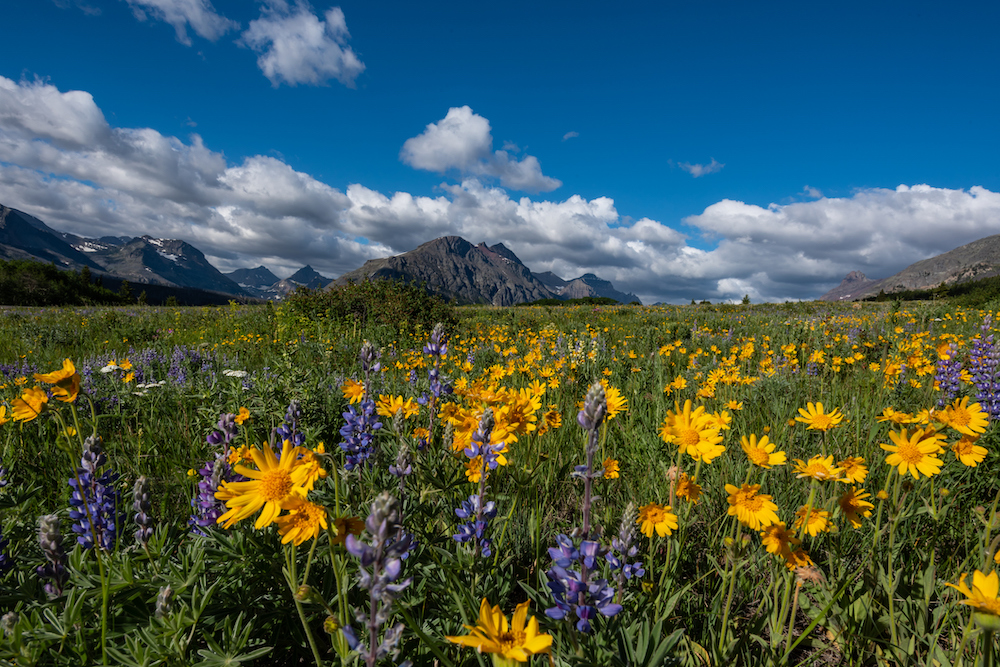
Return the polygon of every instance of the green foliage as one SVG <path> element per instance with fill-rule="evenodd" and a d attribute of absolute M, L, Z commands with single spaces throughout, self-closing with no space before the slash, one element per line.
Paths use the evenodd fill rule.
<path fill-rule="evenodd" d="M 597 306 L 612 306 L 623 305 L 615 299 L 608 297 L 583 297 L 579 298 L 569 299 L 564 300 L 551 298 L 545 298 L 530 302 L 515 304 L 515 306 L 551 306 L 562 307 L 586 305 Z"/>
<path fill-rule="evenodd" d="M 89 279 L 90 271 L 84 266 L 85 273 L 79 274 L 60 270 L 48 263 L 26 260 L 16 260 L 8 261 L 0 260 L 0 305 L 24 306 L 80 305 L 103 304 L 112 305 L 126 302 L 118 295 L 97 285 L 91 284 Z"/>
<path fill-rule="evenodd" d="M 314 321 L 329 321 L 357 328 L 381 327 L 397 333 L 406 333 L 420 331 L 429 332 L 438 321 L 452 327 L 457 322 L 456 309 L 425 289 L 423 285 L 390 280 L 366 280 L 360 283 L 346 285 L 323 290 L 312 290 L 300 287 L 286 299 L 286 305 L 291 314 L 305 317 Z"/>

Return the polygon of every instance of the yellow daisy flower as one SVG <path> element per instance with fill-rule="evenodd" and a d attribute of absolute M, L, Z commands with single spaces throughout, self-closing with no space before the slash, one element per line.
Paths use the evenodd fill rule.
<path fill-rule="evenodd" d="M 603 463 L 604 473 L 604 479 L 618 479 L 620 470 L 618 461 L 610 457 L 605 459 Z"/>
<path fill-rule="evenodd" d="M 729 504 L 728 512 L 729 516 L 736 516 L 739 521 L 753 530 L 759 530 L 763 527 L 779 522 L 776 512 L 778 508 L 769 495 L 760 494 L 760 485 L 743 484 L 740 488 L 726 483 L 725 489 L 729 496 L 727 500 Z"/>
<path fill-rule="evenodd" d="M 957 459 L 966 466 L 975 467 L 984 460 L 988 452 L 986 448 L 975 444 L 979 438 L 978 436 L 963 435 L 961 439 L 953 443 L 951 448 Z"/>
<path fill-rule="evenodd" d="M 499 606 L 490 607 L 487 600 L 483 597 L 477 626 L 464 626 L 471 634 L 463 636 L 445 636 L 448 641 L 477 649 L 479 653 L 495 654 L 509 660 L 526 663 L 532 655 L 549 653 L 553 636 L 539 632 L 538 622 L 535 617 L 527 618 L 529 602 L 523 602 L 517 606 L 509 624 Z"/>
<path fill-rule="evenodd" d="M 245 423 L 250 417 L 250 411 L 245 407 L 241 406 L 239 409 L 238 414 L 235 415 L 234 420 L 236 424 L 241 425 Z"/>
<path fill-rule="evenodd" d="M 651 503 L 640 508 L 638 517 L 636 523 L 641 525 L 641 532 L 651 539 L 654 531 L 661 537 L 671 535 L 673 530 L 678 529 L 678 517 L 670 512 L 671 508 L 669 505 L 665 506 L 655 503 Z"/>
<path fill-rule="evenodd" d="M 333 525 L 336 535 L 330 544 L 336 545 L 345 543 L 348 534 L 352 534 L 356 536 L 360 535 L 365 527 L 364 521 L 357 517 L 342 517 L 334 520 Z"/>
<path fill-rule="evenodd" d="M 935 455 L 941 450 L 941 443 L 944 439 L 943 435 L 938 433 L 932 428 L 914 430 L 912 434 L 904 427 L 900 432 L 890 431 L 889 436 L 895 445 L 880 444 L 880 447 L 890 453 L 885 460 L 887 464 L 897 467 L 900 475 L 912 474 L 918 480 L 921 474 L 929 477 L 939 473 L 944 462 Z"/>
<path fill-rule="evenodd" d="M 73 402 L 77 397 L 80 389 L 81 377 L 76 371 L 74 364 L 70 359 L 65 359 L 61 369 L 53 372 L 42 374 L 35 373 L 33 376 L 36 381 L 53 385 L 52 390 L 53 397 L 62 402 Z"/>
<path fill-rule="evenodd" d="M 352 379 L 348 379 L 343 384 L 341 388 L 344 398 L 348 399 L 350 404 L 359 403 L 362 399 L 364 395 L 364 385 Z"/>
<path fill-rule="evenodd" d="M 786 452 L 780 451 L 775 453 L 776 445 L 770 442 L 767 435 L 762 436 L 758 442 L 756 434 L 750 434 L 749 439 L 746 435 L 741 437 L 741 442 L 742 448 L 750 461 L 755 465 L 767 469 L 775 465 L 782 465 L 786 463 Z"/>
<path fill-rule="evenodd" d="M 14 421 L 20 421 L 27 422 L 33 420 L 45 410 L 48 401 L 48 397 L 45 391 L 36 386 L 25 390 L 19 398 L 15 398 L 11 403 L 11 416 Z"/>
<path fill-rule="evenodd" d="M 794 529 L 801 529 L 805 524 L 805 530 L 808 535 L 815 536 L 821 533 L 829 531 L 829 523 L 830 513 L 826 511 L 813 508 L 806 505 L 800 508 L 796 513 L 796 519 L 794 523 Z M 808 520 L 805 518 L 808 512 Z"/>
<path fill-rule="evenodd" d="M 806 409 L 798 408 L 800 416 L 795 418 L 796 421 L 806 424 L 808 430 L 813 430 L 826 431 L 838 427 L 843 420 L 843 416 L 836 407 L 832 412 L 826 413 L 821 402 L 812 403 L 808 401 Z"/>
<path fill-rule="evenodd" d="M 692 503 L 696 504 L 701 494 L 702 490 L 694 478 L 689 478 L 686 473 L 681 473 L 677 481 L 677 486 L 675 491 L 675 495 Z"/>
<path fill-rule="evenodd" d="M 834 465 L 832 455 L 825 457 L 821 455 L 817 455 L 810 458 L 808 462 L 804 462 L 800 459 L 795 460 L 794 472 L 797 473 L 796 477 L 801 479 L 807 477 L 821 481 L 845 481 L 842 478 L 843 469 Z"/>
<path fill-rule="evenodd" d="M 965 583 L 966 574 L 964 573 L 960 576 L 958 585 L 948 583 L 944 584 L 955 589 L 967 597 L 959 603 L 966 604 L 978 611 L 993 615 L 1000 615 L 1000 599 L 996 596 L 1000 590 L 1000 579 L 996 570 L 987 575 L 977 570 L 973 574 L 972 586 L 971 590 Z"/>
<path fill-rule="evenodd" d="M 838 502 L 841 512 L 847 519 L 855 529 L 860 528 L 862 524 L 860 517 L 867 518 L 871 516 L 871 509 L 875 508 L 872 503 L 865 501 L 871 495 L 867 493 L 863 489 L 853 486 L 850 490 L 841 495 Z"/>
<path fill-rule="evenodd" d="M 291 542 L 297 546 L 308 539 L 312 539 L 318 536 L 320 529 L 325 530 L 328 526 L 326 508 L 300 497 L 297 502 L 289 503 L 286 508 L 290 510 L 288 514 L 277 517 L 276 521 L 282 544 Z"/>
<path fill-rule="evenodd" d="M 259 510 L 263 509 L 255 524 L 255 528 L 260 529 L 272 523 L 287 504 L 297 502 L 297 493 L 304 493 L 304 483 L 310 472 L 309 466 L 297 465 L 299 461 L 293 453 L 291 442 L 287 440 L 283 443 L 280 460 L 276 456 L 269 445 L 265 444 L 262 449 L 254 448 L 249 452 L 258 469 L 254 470 L 241 465 L 234 465 L 233 471 L 251 479 L 241 482 L 224 482 L 215 495 L 219 500 L 226 500 L 227 512 L 218 518 L 217 522 L 227 529 L 239 521 L 250 516 Z"/>
<path fill-rule="evenodd" d="M 974 436 L 980 435 L 985 432 L 988 421 L 988 416 L 982 409 L 978 402 L 970 404 L 967 396 L 956 400 L 950 405 L 936 413 L 937 420 L 951 427 L 965 435 Z"/>
<path fill-rule="evenodd" d="M 863 483 L 868 473 L 868 469 L 864 464 L 864 458 L 860 457 L 850 457 L 838 462 L 836 465 L 842 469 L 844 476 L 843 482 L 847 483 Z"/>

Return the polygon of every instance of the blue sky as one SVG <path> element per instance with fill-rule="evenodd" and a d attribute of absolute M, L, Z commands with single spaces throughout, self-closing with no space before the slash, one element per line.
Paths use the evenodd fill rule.
<path fill-rule="evenodd" d="M 282 277 L 307 262 L 331 277 L 361 265 L 367 258 L 403 252 L 445 233 L 509 246 L 535 271 L 553 270 L 567 279 L 591 271 L 648 301 L 814 299 L 854 269 L 881 278 L 925 257 L 1000 231 L 1000 41 L 995 38 L 1000 12 L 997 3 L 659 3 L 416 3 L 165 0 L 35 0 L 7 3 L 0 80 L 0 203 L 34 214 L 58 229 L 89 235 L 146 233 L 192 241 L 222 270 L 265 264 Z"/>

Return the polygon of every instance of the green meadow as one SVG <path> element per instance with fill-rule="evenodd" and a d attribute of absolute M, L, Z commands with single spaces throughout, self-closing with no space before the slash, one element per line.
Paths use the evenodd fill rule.
<path fill-rule="evenodd" d="M 1 458 L 0 665 L 509 665 L 992 665 L 999 609 L 995 555 L 1000 538 L 997 428 L 988 415 L 1000 405 L 1000 373 L 991 312 L 938 301 L 664 306 L 449 307 L 428 301 L 413 308 L 373 292 L 348 305 L 305 299 L 281 305 L 205 308 L 149 307 L 5 308 L 0 311 L 0 448 Z"/>

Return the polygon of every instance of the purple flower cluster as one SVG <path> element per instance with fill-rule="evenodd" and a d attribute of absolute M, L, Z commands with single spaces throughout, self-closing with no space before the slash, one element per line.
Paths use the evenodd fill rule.
<path fill-rule="evenodd" d="M 384 426 L 378 419 L 375 401 L 366 395 L 360 403 L 354 405 L 350 405 L 343 415 L 345 422 L 339 431 L 344 440 L 338 444 L 345 453 L 345 461 L 344 468 L 349 471 L 361 466 L 375 454 L 375 433 Z"/>
<path fill-rule="evenodd" d="M 593 481 L 602 476 L 602 469 L 595 467 L 594 461 L 599 444 L 599 430 L 607 412 L 607 398 L 603 386 L 598 382 L 590 387 L 577 417 L 578 424 L 588 432 L 585 450 L 585 464 L 574 467 L 573 477 L 584 480 L 584 491 L 582 503 L 583 525 L 573 531 L 574 538 L 560 533 L 556 538 L 557 546 L 548 549 L 554 565 L 545 573 L 549 579 L 547 583 L 556 604 L 544 612 L 551 618 L 559 620 L 575 615 L 577 631 L 589 633 L 592 629 L 592 621 L 598 613 L 610 617 L 623 610 L 621 605 L 613 602 L 615 591 L 604 578 L 595 578 L 591 576 L 602 561 L 607 562 L 608 549 L 599 542 L 601 530 L 591 530 L 591 507 L 593 500 Z M 578 548 L 574 539 L 581 539 Z"/>
<path fill-rule="evenodd" d="M 400 581 L 404 558 L 410 547 L 410 538 L 399 523 L 399 503 L 390 493 L 384 492 L 375 499 L 365 523 L 366 530 L 373 540 L 369 545 L 352 535 L 347 536 L 345 546 L 348 552 L 360 561 L 360 587 L 369 591 L 369 612 L 357 610 L 355 619 L 368 630 L 368 645 L 367 650 L 350 625 L 346 625 L 341 629 L 351 649 L 361 651 L 366 665 L 373 667 L 381 658 L 398 652 L 398 645 L 403 629 L 403 623 L 398 623 L 384 631 L 381 643 L 378 638 L 379 627 L 388 621 L 393 603 L 411 583 L 411 577 Z"/>
<path fill-rule="evenodd" d="M 69 574 L 66 569 L 67 557 L 61 543 L 60 520 L 56 514 L 40 516 L 39 521 L 39 530 L 38 537 L 40 546 L 47 562 L 37 568 L 36 572 L 41 579 L 47 581 L 44 585 L 45 592 L 51 598 L 62 596 L 63 589 L 69 578 Z"/>
<path fill-rule="evenodd" d="M 969 370 L 977 390 L 976 399 L 992 421 L 1000 417 L 1000 349 L 995 345 L 991 331 L 991 316 L 987 316 L 984 320 L 981 329 L 983 333 L 973 344 L 969 354 Z"/>
<path fill-rule="evenodd" d="M 941 394 L 937 403 L 938 408 L 942 408 L 956 397 L 960 388 L 962 365 L 960 361 L 956 356 L 957 350 L 955 345 L 951 344 L 948 349 L 946 358 L 939 359 L 936 365 L 935 381 Z"/>
<path fill-rule="evenodd" d="M 288 406 L 283 424 L 276 429 L 276 432 L 282 442 L 285 440 L 291 441 L 294 446 L 304 446 L 306 438 L 304 433 L 300 429 L 300 424 L 303 418 L 304 414 L 300 404 L 297 400 L 292 400 Z"/>
<path fill-rule="evenodd" d="M 226 510 L 225 504 L 216 498 L 215 494 L 223 481 L 233 482 L 238 481 L 245 481 L 244 477 L 234 472 L 227 460 L 226 454 L 220 453 L 213 459 L 208 461 L 197 471 L 200 477 L 198 484 L 198 492 L 191 502 L 193 512 L 188 521 L 194 533 L 203 536 L 207 535 L 203 529 L 217 525 L 217 520 Z"/>
<path fill-rule="evenodd" d="M 96 546 L 104 550 L 112 550 L 115 546 L 122 517 L 120 493 L 114 486 L 120 476 L 110 469 L 100 472 L 107 460 L 103 450 L 103 442 L 100 436 L 90 436 L 85 441 L 81 464 L 74 477 L 69 479 L 69 484 L 72 488 L 69 515 L 73 520 L 72 529 L 78 535 L 77 542 L 88 550 Z"/>
<path fill-rule="evenodd" d="M 623 594 L 625 581 L 633 577 L 641 578 L 646 574 L 641 561 L 628 562 L 628 560 L 638 555 L 638 547 L 636 543 L 636 524 L 637 512 L 633 504 L 629 503 L 622 517 L 618 535 L 612 538 L 612 549 L 606 553 L 605 558 L 613 570 L 618 570 L 617 581 L 617 601 L 621 601 Z"/>
<path fill-rule="evenodd" d="M 455 512 L 459 518 L 469 520 L 458 527 L 458 532 L 452 536 L 457 542 L 462 543 L 475 539 L 477 553 L 487 557 L 491 555 L 491 540 L 485 536 L 488 523 L 496 514 L 495 503 L 486 500 L 488 472 L 498 467 L 498 455 L 505 446 L 504 442 L 491 444 L 492 434 L 495 423 L 492 408 L 487 408 L 480 419 L 479 426 L 472 436 L 470 446 L 464 450 L 464 454 L 470 459 L 480 458 L 479 493 L 470 496 L 468 500 L 462 502 Z"/>
<path fill-rule="evenodd" d="M 226 413 L 221 415 L 217 424 L 219 430 L 213 430 L 206 438 L 207 443 L 211 445 L 227 445 L 238 436 L 238 426 L 235 421 L 235 415 L 231 413 Z"/>
<path fill-rule="evenodd" d="M 590 580 L 588 574 L 607 553 L 607 549 L 602 547 L 598 541 L 583 539 L 577 549 L 572 539 L 564 533 L 556 536 L 557 546 L 548 549 L 553 565 L 546 573 L 549 579 L 548 585 L 556 605 L 545 610 L 546 615 L 558 621 L 570 615 L 577 617 L 576 628 L 581 632 L 590 632 L 592 628 L 591 620 L 599 613 L 609 618 L 620 612 L 623 607 L 613 601 L 615 591 L 605 579 Z M 574 564 L 579 566 L 575 569 L 571 569 Z"/>

